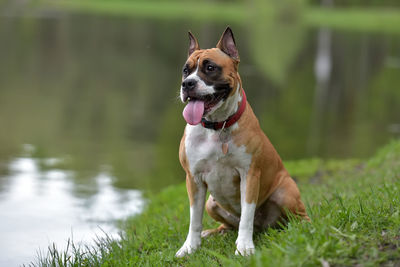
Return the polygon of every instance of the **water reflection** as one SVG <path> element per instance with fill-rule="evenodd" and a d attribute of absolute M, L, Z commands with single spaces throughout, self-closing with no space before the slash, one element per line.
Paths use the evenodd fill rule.
<path fill-rule="evenodd" d="M 105 172 L 99 174 L 92 178 L 94 183 L 90 185 L 80 185 L 82 191 L 89 191 L 93 193 L 80 196 L 74 193 L 77 185 L 73 180 L 74 172 L 55 169 L 51 169 L 51 165 L 59 163 L 59 159 L 39 159 L 27 157 L 13 159 L 9 165 L 10 175 L 0 177 L 1 188 L 0 195 L 0 208 L 1 212 L 0 229 L 1 236 L 0 243 L 0 266 L 16 266 L 22 263 L 27 263 L 35 259 L 35 251 L 39 249 L 45 252 L 48 245 L 54 242 L 62 249 L 67 243 L 68 238 L 73 238 L 78 243 L 91 243 L 96 236 L 110 235 L 117 238 L 116 221 L 136 214 L 142 210 L 144 202 L 140 191 L 131 189 L 117 189 L 111 184 L 114 178 Z M 47 170 L 40 169 L 43 164 L 47 165 Z"/>
<path fill-rule="evenodd" d="M 317 36 L 317 45 L 314 68 L 315 82 L 315 88 L 313 108 L 312 114 L 311 116 L 310 131 L 307 142 L 307 152 L 310 154 L 315 154 L 320 146 L 321 135 L 320 130 L 324 118 L 323 115 L 323 107 L 326 106 L 329 99 L 327 95 L 329 88 L 329 83 L 332 69 L 331 46 L 331 30 L 323 28 L 318 31 Z"/>

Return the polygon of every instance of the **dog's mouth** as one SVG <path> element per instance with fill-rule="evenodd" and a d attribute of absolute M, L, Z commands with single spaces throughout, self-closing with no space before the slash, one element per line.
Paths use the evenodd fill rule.
<path fill-rule="evenodd" d="M 185 118 L 186 122 L 192 125 L 196 125 L 200 123 L 203 116 L 204 116 L 209 112 L 223 99 L 225 98 L 225 92 L 218 92 L 213 94 L 205 95 L 192 95 L 186 94 L 183 99 L 187 104 L 183 112 L 183 117 Z"/>
<path fill-rule="evenodd" d="M 213 93 L 215 94 L 203 95 L 199 95 L 201 96 L 195 95 L 192 96 L 188 95 L 186 96 L 186 100 L 185 98 L 184 101 L 189 103 L 192 101 L 200 101 L 204 102 L 204 114 L 205 114 L 211 110 L 218 102 L 224 98 L 225 94 L 223 93 Z"/>

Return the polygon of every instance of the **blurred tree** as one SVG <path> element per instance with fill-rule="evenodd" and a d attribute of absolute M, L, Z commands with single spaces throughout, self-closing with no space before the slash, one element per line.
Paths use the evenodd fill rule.
<path fill-rule="evenodd" d="M 290 67 L 293 63 L 299 51 L 303 47 L 305 29 L 301 23 L 300 14 L 303 7 L 303 1 L 267 1 L 257 0 L 249 11 L 251 15 L 248 23 L 251 48 L 253 59 L 260 67 L 268 79 L 279 85 L 284 84 L 287 78 L 287 74 Z"/>

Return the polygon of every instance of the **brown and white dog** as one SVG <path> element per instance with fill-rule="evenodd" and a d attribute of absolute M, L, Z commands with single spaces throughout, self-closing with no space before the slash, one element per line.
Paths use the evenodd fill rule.
<path fill-rule="evenodd" d="M 283 165 L 280 157 L 269 140 L 260 128 L 259 123 L 246 98 L 238 72 L 239 56 L 231 29 L 227 27 L 216 47 L 211 49 L 200 49 L 196 38 L 189 32 L 190 44 L 188 58 L 183 69 L 183 78 L 180 94 L 182 102 L 188 102 L 183 112 L 187 125 L 180 144 L 179 158 L 182 166 L 186 172 L 186 182 L 190 203 L 190 225 L 186 241 L 176 254 L 177 258 L 193 252 L 200 246 L 201 238 L 214 233 L 223 232 L 228 229 L 238 229 L 236 255 L 249 255 L 254 253 L 253 228 L 261 229 L 283 223 L 287 217 L 287 211 L 309 220 L 297 186 Z M 204 206 L 212 218 L 221 223 L 218 228 L 202 231 L 202 221 Z M 206 204 L 204 205 L 207 189 L 211 192 Z"/>

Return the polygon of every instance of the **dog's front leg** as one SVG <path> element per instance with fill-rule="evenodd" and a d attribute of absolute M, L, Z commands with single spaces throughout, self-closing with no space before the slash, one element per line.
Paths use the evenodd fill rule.
<path fill-rule="evenodd" d="M 236 255 L 248 256 L 249 255 L 254 254 L 255 249 L 253 241 L 253 232 L 254 220 L 256 205 L 258 198 L 260 182 L 259 179 L 260 176 L 258 172 L 250 170 L 246 176 L 241 175 L 240 189 L 241 195 L 241 213 L 239 226 L 238 237 L 236 241 L 237 248 L 235 252 Z"/>
<path fill-rule="evenodd" d="M 186 185 L 190 202 L 190 222 L 189 231 L 186 240 L 183 245 L 175 255 L 177 257 L 182 257 L 193 252 L 200 246 L 201 242 L 202 220 L 204 210 L 206 193 L 206 187 L 203 182 L 200 181 L 196 182 L 193 177 L 187 175 L 186 180 Z"/>

